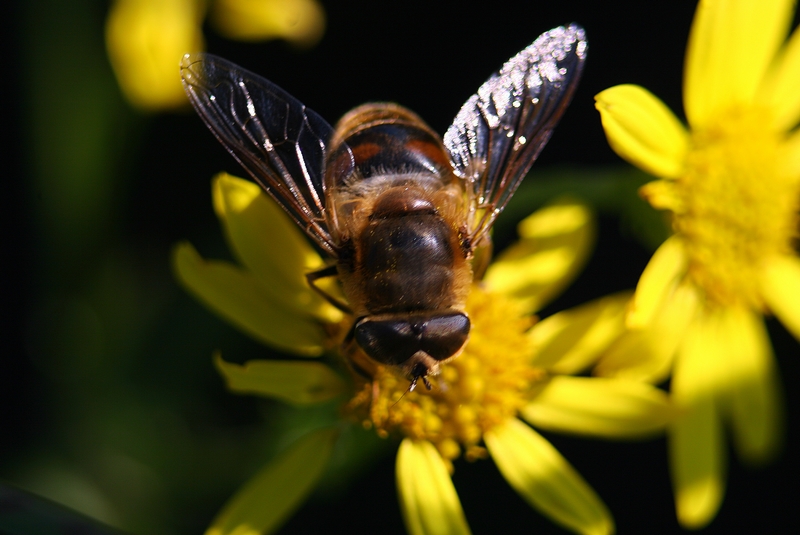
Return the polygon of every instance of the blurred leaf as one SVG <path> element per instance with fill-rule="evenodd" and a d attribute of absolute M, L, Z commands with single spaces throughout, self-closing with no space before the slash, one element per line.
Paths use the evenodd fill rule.
<path fill-rule="evenodd" d="M 93 535 L 122 535 L 120 531 L 104 525 L 56 503 L 14 487 L 0 483 L 0 532 L 4 535 L 49 535 L 70 534 Z"/>
<path fill-rule="evenodd" d="M 624 230 L 650 249 L 654 250 L 669 236 L 669 225 L 665 214 L 654 209 L 638 195 L 638 189 L 654 178 L 633 167 L 593 168 L 558 166 L 542 169 L 536 169 L 524 180 L 495 226 L 495 233 L 499 236 L 506 236 L 511 234 L 516 223 L 552 199 L 568 195 L 582 200 L 599 212 L 615 215 L 619 218 Z"/>

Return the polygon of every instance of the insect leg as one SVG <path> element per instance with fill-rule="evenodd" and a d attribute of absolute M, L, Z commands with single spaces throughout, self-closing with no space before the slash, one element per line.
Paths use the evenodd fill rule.
<path fill-rule="evenodd" d="M 340 310 L 348 314 L 352 314 L 352 311 L 349 306 L 329 294 L 315 284 L 317 280 L 338 275 L 336 265 L 331 265 L 324 268 L 306 274 L 306 278 L 309 286 L 322 296 L 326 301 Z"/>

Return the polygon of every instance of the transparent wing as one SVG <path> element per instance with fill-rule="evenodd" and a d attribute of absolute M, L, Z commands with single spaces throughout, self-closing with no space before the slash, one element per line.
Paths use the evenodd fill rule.
<path fill-rule="evenodd" d="M 559 27 L 542 34 L 530 45 L 504 64 L 500 70 L 489 78 L 463 106 L 443 138 L 456 174 L 466 182 L 467 193 L 471 197 L 469 223 L 472 243 L 477 244 L 485 236 L 548 140 L 570 100 L 581 74 L 587 50 L 584 30 L 575 24 Z"/>
<path fill-rule="evenodd" d="M 331 254 L 335 254 L 336 246 L 326 225 L 324 170 L 327 145 L 333 134 L 333 128 L 321 117 L 276 85 L 221 58 L 206 54 L 188 54 L 181 60 L 181 75 L 184 87 L 195 109 L 215 136 L 261 186 L 283 207 L 303 230 L 323 249 Z"/>

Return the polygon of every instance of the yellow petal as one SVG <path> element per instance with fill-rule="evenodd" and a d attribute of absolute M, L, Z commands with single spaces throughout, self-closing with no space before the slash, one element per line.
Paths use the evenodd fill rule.
<path fill-rule="evenodd" d="M 263 290 L 284 306 L 316 317 L 325 322 L 335 323 L 342 319 L 342 313 L 327 302 L 308 285 L 305 274 L 324 267 L 324 262 L 297 226 L 274 201 L 264 194 L 257 184 L 222 172 L 213 179 L 212 190 L 215 210 L 224 226 L 229 241 L 239 260 L 260 282 Z"/>
<path fill-rule="evenodd" d="M 269 345 L 301 355 L 314 356 L 322 354 L 327 337 L 321 324 L 308 317 L 287 311 L 270 296 L 265 294 L 258 283 L 251 275 L 228 263 L 217 261 L 205 261 L 189 243 L 179 243 L 173 251 L 173 267 L 178 279 L 186 289 L 213 311 L 249 335 Z"/>
<path fill-rule="evenodd" d="M 736 307 L 727 310 L 723 338 L 727 343 L 725 354 L 725 368 L 727 372 L 727 390 L 724 407 L 729 411 L 733 426 L 733 435 L 738 454 L 748 462 L 758 464 L 770 460 L 777 453 L 781 441 L 782 417 L 780 387 L 775 368 L 771 345 L 761 317 L 744 308 Z"/>
<path fill-rule="evenodd" d="M 687 332 L 675 365 L 671 386 L 672 399 L 681 414 L 670 429 L 669 438 L 670 465 L 675 493 L 677 518 L 684 527 L 695 529 L 706 525 L 716 514 L 724 493 L 725 450 L 720 416 L 714 399 L 723 393 L 725 384 L 724 351 L 721 341 L 720 316 L 716 315 L 699 317 Z"/>
<path fill-rule="evenodd" d="M 308 47 L 317 43 L 324 33 L 325 25 L 325 15 L 321 6 L 314 0 L 216 0 L 212 5 L 211 19 L 219 33 L 226 37 L 243 41 L 258 41 L 281 38 L 300 46 Z"/>
<path fill-rule="evenodd" d="M 610 512 L 591 488 L 575 470 L 547 440 L 517 419 L 510 419 L 505 423 L 494 428 L 485 434 L 485 443 L 493 459 L 506 480 L 525 500 L 555 522 L 578 533 L 589 535 L 610 534 L 615 528 Z"/>
<path fill-rule="evenodd" d="M 203 49 L 203 40 L 200 26 L 203 14 L 203 3 L 196 0 L 116 0 L 111 7 L 106 24 L 106 44 L 110 60 L 120 86 L 127 99 L 135 106 L 148 110 L 168 109 L 183 106 L 188 102 L 177 72 L 180 59 L 187 51 L 198 52 Z"/>
<path fill-rule="evenodd" d="M 782 147 L 783 152 L 779 157 L 785 166 L 785 171 L 787 176 L 795 177 L 796 181 L 800 175 L 800 130 L 797 130 L 789 135 Z"/>
<path fill-rule="evenodd" d="M 653 436 L 663 431 L 674 415 L 669 399 L 663 391 L 644 383 L 615 379 L 558 376 L 552 378 L 543 389 L 522 411 L 522 416 L 535 427 L 547 430 L 606 438 L 641 438 Z"/>
<path fill-rule="evenodd" d="M 626 331 L 611 345 L 606 353 L 602 355 L 592 372 L 594 376 L 625 379 L 656 384 L 664 380 L 668 377 L 677 342 L 670 344 L 669 348 L 660 349 L 654 342 L 654 338 L 649 330 Z"/>
<path fill-rule="evenodd" d="M 679 385 L 682 399 L 691 401 L 696 398 L 719 397 L 727 390 L 730 378 L 728 374 L 728 354 L 731 350 L 731 332 L 734 328 L 731 324 L 732 317 L 729 308 L 702 308 L 685 331 L 676 359 L 673 375 L 673 391 Z"/>
<path fill-rule="evenodd" d="M 670 431 L 668 445 L 678 521 L 686 528 L 697 529 L 704 526 L 713 519 L 721 503 L 724 492 L 725 478 L 725 452 L 719 417 L 710 399 L 697 400 L 693 405 L 683 408 L 684 413 Z"/>
<path fill-rule="evenodd" d="M 338 432 L 334 429 L 323 429 L 310 433 L 302 438 L 266 466 L 230 499 L 219 513 L 204 535 L 259 535 L 275 530 L 292 514 L 308 495 L 319 480 L 329 461 Z"/>
<path fill-rule="evenodd" d="M 800 341 L 800 259 L 794 256 L 781 256 L 767 260 L 761 273 L 760 282 L 761 291 L 771 311 L 796 338 Z"/>
<path fill-rule="evenodd" d="M 779 130 L 790 130 L 800 122 L 800 91 L 797 90 L 800 85 L 800 31 L 795 30 L 792 36 L 779 55 L 773 67 L 769 72 L 759 92 L 759 99 L 774 113 L 775 128 Z"/>
<path fill-rule="evenodd" d="M 595 375 L 656 383 L 666 380 L 671 368 L 677 347 L 682 341 L 686 331 L 695 317 L 699 306 L 699 300 L 695 288 L 688 284 L 679 285 L 670 296 L 666 298 L 650 323 L 645 328 L 628 331 L 613 343 L 605 354 L 601 357 L 593 371 Z"/>
<path fill-rule="evenodd" d="M 462 508 L 446 466 L 436 448 L 429 441 L 417 441 L 407 438 L 402 441 L 398 452 L 396 472 L 399 500 L 406 527 L 410 535 L 454 535 L 470 533 Z"/>
<path fill-rule="evenodd" d="M 662 305 L 663 300 L 669 295 L 685 273 L 687 268 L 687 259 L 683 243 L 677 236 L 672 236 L 663 243 L 656 251 L 640 277 L 626 321 L 628 327 L 633 329 L 644 327 L 652 321 L 654 315 Z"/>
<path fill-rule="evenodd" d="M 595 96 L 596 104 L 610 146 L 620 156 L 648 173 L 665 178 L 675 178 L 680 176 L 684 168 L 684 162 L 688 148 L 688 135 L 684 127 L 664 103 L 644 88 L 634 85 L 620 85 L 605 90 Z"/>
<path fill-rule="evenodd" d="M 668 179 L 652 181 L 640 187 L 638 192 L 641 198 L 645 200 L 654 208 L 658 210 L 669 210 L 674 213 L 679 214 L 685 213 L 686 208 L 684 199 L 681 194 L 682 192 L 675 187 L 675 181 Z"/>
<path fill-rule="evenodd" d="M 225 362 L 217 353 L 214 359 L 216 367 L 225 380 L 229 389 L 242 394 L 253 394 L 278 399 L 299 406 L 320 403 L 333 399 L 345 392 L 347 384 L 328 366 L 318 362 L 300 362 L 260 360 L 247 362 L 243 365 Z"/>
<path fill-rule="evenodd" d="M 580 372 L 590 366 L 602 351 L 606 349 L 610 343 L 620 335 L 624 327 L 624 312 L 630 297 L 630 292 L 620 292 L 553 315 L 536 324 L 529 333 L 537 349 L 533 364 L 555 374 L 572 374 Z"/>
<path fill-rule="evenodd" d="M 585 205 L 567 200 L 562 200 L 539 210 L 521 222 L 518 229 L 521 239 L 502 253 L 486 272 L 484 282 L 491 291 L 505 293 L 523 302 L 528 311 L 538 310 L 571 282 L 585 263 L 594 237 L 594 227 L 592 213 Z"/>
<path fill-rule="evenodd" d="M 785 38 L 793 14 L 794 0 L 775 0 L 768 2 L 753 1 L 703 0 L 698 6 L 692 26 L 687 51 L 684 82 L 684 105 L 691 128 L 703 128 L 720 115 L 738 106 L 749 106 L 756 98 L 756 92 L 774 55 Z"/>

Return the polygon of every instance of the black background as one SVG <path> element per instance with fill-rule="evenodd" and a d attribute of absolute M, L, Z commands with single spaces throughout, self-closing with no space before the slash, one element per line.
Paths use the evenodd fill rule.
<path fill-rule="evenodd" d="M 324 38 L 311 50 L 299 50 L 282 42 L 249 45 L 226 40 L 206 30 L 207 50 L 270 78 L 332 123 L 352 106 L 374 100 L 396 101 L 419 113 L 436 130 L 443 133 L 462 104 L 493 71 L 547 29 L 573 21 L 585 26 L 590 50 L 583 79 L 571 106 L 534 169 L 567 163 L 582 166 L 609 166 L 621 163 L 606 143 L 593 102 L 595 93 L 618 83 L 637 83 L 650 89 L 680 115 L 683 54 L 695 5 L 691 2 L 491 1 L 481 3 L 412 1 L 387 3 L 358 1 L 323 2 L 328 20 Z M 128 251 L 169 298 L 142 348 L 181 347 L 194 355 L 180 358 L 203 370 L 180 379 L 209 385 L 214 397 L 201 405 L 213 405 L 221 434 L 227 426 L 258 425 L 263 419 L 258 399 L 230 398 L 216 381 L 207 356 L 216 346 L 242 348 L 241 354 L 263 354 L 263 349 L 221 326 L 172 283 L 167 259 L 172 244 L 186 238 L 217 254 L 223 248 L 217 222 L 210 208 L 209 180 L 219 170 L 243 174 L 197 118 L 190 111 L 127 119 L 136 124 L 138 136 L 120 135 L 119 183 L 114 188 L 112 215 L 115 231 L 104 238 L 100 248 Z M 32 106 L 37 106 L 25 81 L 25 43 L 31 43 L 31 25 L 19 23 L 7 33 L 4 109 L 8 134 L 3 150 L 5 166 L 3 254 L 4 354 L 0 371 L 0 477 L 13 481 L 20 462 L 53 437 L 52 427 L 58 427 L 51 404 L 59 399 L 30 346 L 30 316 L 37 300 L 54 286 L 70 286 L 69 278 L 43 283 L 40 274 L 48 254 L 42 251 L 35 214 L 44 192 L 31 180 L 27 127 Z M 682 533 L 674 517 L 664 438 L 635 444 L 592 441 L 545 434 L 609 505 L 620 533 Z M 701 533 L 798 533 L 798 396 L 793 384 L 800 376 L 797 343 L 774 321 L 768 322 L 786 395 L 788 425 L 784 453 L 775 463 L 762 470 L 744 469 L 731 451 L 726 497 L 717 518 Z M 389 454 L 337 492 L 316 492 L 280 533 L 320 533 L 344 529 L 351 533 L 404 533 L 394 486 L 394 456 Z M 524 503 L 504 481 L 491 461 L 469 463 L 457 461 L 454 481 L 473 533 L 563 533 Z M 614 214 L 601 213 L 597 251 L 580 279 L 548 311 L 556 311 L 633 285 L 651 253 L 633 240 Z M 214 490 L 204 503 L 186 504 L 167 525 L 179 533 L 197 532 L 204 527 L 233 488 Z M 156 381 L 175 381 L 181 370 L 166 351 L 141 357 L 141 368 L 126 368 L 139 385 L 148 365 L 174 370 Z M 30 21 L 30 10 L 58 7 L 69 13 L 68 2 L 37 2 L 16 6 L 8 21 Z M 89 40 L 102 47 L 102 23 L 108 6 L 102 2 L 82 2 L 97 24 Z M 223 331 L 217 339 L 197 333 L 207 324 Z"/>

